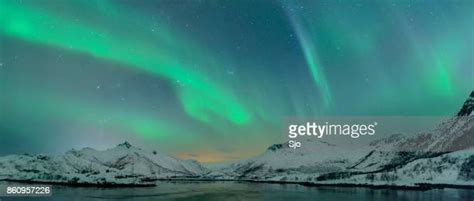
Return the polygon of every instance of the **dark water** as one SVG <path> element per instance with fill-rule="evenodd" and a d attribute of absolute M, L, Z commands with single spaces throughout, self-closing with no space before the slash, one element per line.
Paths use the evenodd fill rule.
<path fill-rule="evenodd" d="M 0 201 L 15 200 L 124 200 L 137 201 L 160 200 L 203 200 L 207 201 L 248 200 L 267 200 L 271 201 L 288 200 L 346 201 L 390 201 L 394 200 L 401 201 L 418 201 L 422 200 L 433 201 L 454 201 L 458 200 L 467 201 L 474 201 L 474 190 L 456 189 L 437 189 L 425 191 L 409 190 L 375 189 L 360 187 L 308 187 L 295 184 L 273 184 L 257 183 L 235 182 L 159 182 L 157 187 L 114 188 L 79 187 L 53 186 L 53 197 L 36 197 L 20 198 L 2 197 Z"/>

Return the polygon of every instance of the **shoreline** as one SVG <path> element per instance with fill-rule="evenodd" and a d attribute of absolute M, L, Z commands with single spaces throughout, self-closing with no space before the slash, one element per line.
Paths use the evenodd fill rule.
<path fill-rule="evenodd" d="M 474 190 L 474 185 L 452 184 L 446 184 L 438 183 L 434 184 L 428 183 L 416 183 L 412 186 L 407 185 L 371 184 L 362 184 L 340 183 L 317 183 L 305 182 L 283 181 L 267 181 L 255 180 L 223 179 L 204 179 L 191 178 L 187 179 L 165 178 L 160 179 L 156 179 L 156 181 L 175 182 L 241 182 L 256 183 L 279 184 L 296 184 L 308 187 L 342 187 L 346 188 L 351 187 L 359 187 L 377 189 L 407 190 L 425 191 L 435 189 L 443 189 L 447 188 L 452 189 L 461 189 Z M 157 182 L 140 184 L 127 184 L 107 183 L 103 184 L 97 183 L 74 183 L 68 182 L 46 181 L 19 180 L 9 179 L 3 179 L 2 181 L 19 183 L 30 184 L 43 184 L 56 185 L 76 187 L 87 187 L 110 188 L 119 188 L 140 187 L 138 188 L 147 187 L 151 187 L 158 186 Z"/>
<path fill-rule="evenodd" d="M 156 183 L 152 183 L 134 184 L 130 184 L 110 183 L 76 183 L 70 182 L 50 181 L 44 181 L 24 180 L 6 179 L 2 179 L 0 182 L 2 181 L 19 183 L 28 184 L 38 184 L 59 185 L 63 186 L 84 187 L 89 187 L 110 188 L 114 188 L 135 187 L 152 187 L 156 186 Z"/>
<path fill-rule="evenodd" d="M 214 182 L 223 181 L 242 182 L 257 183 L 280 184 L 298 184 L 303 186 L 314 187 L 361 187 L 379 189 L 386 189 L 409 190 L 422 190 L 420 191 L 435 189 L 443 189 L 445 188 L 474 190 L 474 185 L 453 184 L 433 183 L 435 184 L 427 183 L 416 183 L 412 186 L 408 185 L 399 185 L 379 184 L 381 185 L 373 184 L 363 184 L 341 183 L 318 183 L 306 182 L 284 181 L 266 181 L 262 180 L 236 179 L 158 179 L 159 181 L 194 182 Z"/>

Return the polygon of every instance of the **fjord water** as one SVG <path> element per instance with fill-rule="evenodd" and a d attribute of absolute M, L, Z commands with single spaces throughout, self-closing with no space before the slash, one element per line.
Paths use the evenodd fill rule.
<path fill-rule="evenodd" d="M 430 201 L 474 201 L 474 190 L 458 189 L 436 189 L 424 191 L 414 190 L 378 189 L 360 187 L 309 187 L 296 184 L 279 184 L 218 181 L 214 182 L 158 182 L 158 186 L 149 187 L 111 188 L 85 187 L 53 186 L 53 197 L 26 197 L 20 198 L 6 197 L 0 198 L 2 201 L 13 200 L 100 200 L 146 201 L 159 200 L 186 200 L 193 201 L 197 200 L 210 201 L 235 200 L 267 200 L 271 201 L 296 200 L 339 201 L 347 200 L 354 201 L 421 201 L 425 200 Z M 5 184 L 20 185 L 17 183 L 9 183 L 1 182 L 2 185 Z"/>

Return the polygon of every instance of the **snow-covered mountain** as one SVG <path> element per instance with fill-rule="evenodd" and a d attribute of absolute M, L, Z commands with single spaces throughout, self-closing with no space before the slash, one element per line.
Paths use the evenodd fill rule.
<path fill-rule="evenodd" d="M 223 168 L 221 172 L 226 173 L 221 176 L 227 179 L 229 175 L 239 179 L 268 179 L 283 174 L 298 174 L 302 173 L 306 174 L 319 173 L 325 173 L 342 171 L 350 167 L 358 159 L 363 156 L 364 152 L 360 150 L 356 151 L 346 149 L 342 147 L 322 141 L 314 141 L 308 140 L 303 142 L 305 146 L 295 149 L 289 148 L 288 143 L 272 145 L 261 155 L 248 159 L 230 164 L 229 166 Z M 218 179 L 221 175 L 215 175 Z"/>
<path fill-rule="evenodd" d="M 191 177 L 204 174 L 209 171 L 196 161 L 190 160 L 179 160 L 157 151 L 148 151 L 132 146 L 127 141 L 113 148 L 101 151 L 90 148 L 69 151 L 63 155 L 51 157 L 44 155 L 11 155 L 0 157 L 0 179 L 40 182 L 50 182 L 80 184 L 126 185 L 147 185 L 151 181 L 158 179 L 176 177 Z"/>
<path fill-rule="evenodd" d="M 101 151 L 90 148 L 70 151 L 60 156 L 32 155 L 11 155 L 0 157 L 0 180 L 10 180 L 77 184 L 122 185 L 148 185 L 159 179 L 210 179 L 221 180 L 225 179 L 282 182 L 300 182 L 318 184 L 393 185 L 416 186 L 422 184 L 463 185 L 474 186 L 474 92 L 472 92 L 457 115 L 441 123 L 432 131 L 409 136 L 398 134 L 374 141 L 367 145 L 357 148 L 350 148 L 333 144 L 317 139 L 305 139 L 304 146 L 297 149 L 290 148 L 287 143 L 271 145 L 263 154 L 248 159 L 218 166 L 211 171 L 194 160 L 178 160 L 157 151 L 148 151 L 133 146 L 126 142 L 109 149 Z"/>
<path fill-rule="evenodd" d="M 304 182 L 323 184 L 359 184 L 382 185 L 414 185 L 420 183 L 468 185 L 474 185 L 474 92 L 472 92 L 457 115 L 440 124 L 437 128 L 430 132 L 407 136 L 398 134 L 382 139 L 374 141 L 367 145 L 356 149 L 350 149 L 334 144 L 330 144 L 319 139 L 312 139 L 302 142 L 305 146 L 295 149 L 290 148 L 287 143 L 272 145 L 261 155 L 245 160 L 233 163 L 215 172 L 211 176 L 216 179 L 227 179 L 232 178 L 250 180 Z"/>

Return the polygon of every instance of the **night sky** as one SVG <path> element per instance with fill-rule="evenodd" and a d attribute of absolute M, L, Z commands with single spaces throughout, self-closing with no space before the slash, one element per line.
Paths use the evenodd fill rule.
<path fill-rule="evenodd" d="M 261 152 L 270 145 L 279 141 L 284 118 L 297 116 L 366 115 L 430 116 L 443 115 L 454 115 L 474 86 L 474 0 L 451 1 L 335 1 L 247 1 L 184 0 L 142 1 L 32 1 L 0 0 L 0 154 L 19 153 L 61 153 L 71 148 L 93 147 L 101 149 L 111 147 L 126 140 L 139 147 L 154 148 L 180 158 L 193 158 L 205 162 L 244 158 Z"/>

